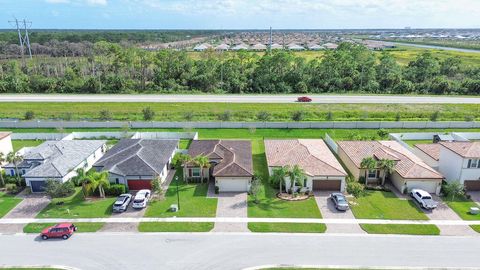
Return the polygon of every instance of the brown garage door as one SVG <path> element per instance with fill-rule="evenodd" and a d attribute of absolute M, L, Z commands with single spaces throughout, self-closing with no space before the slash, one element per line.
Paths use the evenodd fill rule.
<path fill-rule="evenodd" d="M 341 185 L 341 180 L 313 180 L 313 190 L 323 190 L 340 191 Z"/>
<path fill-rule="evenodd" d="M 480 180 L 465 180 L 464 183 L 467 191 L 480 191 Z"/>
<path fill-rule="evenodd" d="M 151 182 L 153 181 L 149 180 L 128 180 L 128 186 L 129 190 L 136 190 L 147 189 L 151 189 L 152 187 Z"/>

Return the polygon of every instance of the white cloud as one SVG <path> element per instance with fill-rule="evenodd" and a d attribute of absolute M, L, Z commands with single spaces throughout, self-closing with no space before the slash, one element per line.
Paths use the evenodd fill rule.
<path fill-rule="evenodd" d="M 95 5 L 106 6 L 107 4 L 107 0 L 86 0 L 87 4 L 90 5 Z"/>
<path fill-rule="evenodd" d="M 107 0 L 44 0 L 48 3 L 55 4 L 86 4 L 92 6 L 105 6 L 108 4 Z"/>

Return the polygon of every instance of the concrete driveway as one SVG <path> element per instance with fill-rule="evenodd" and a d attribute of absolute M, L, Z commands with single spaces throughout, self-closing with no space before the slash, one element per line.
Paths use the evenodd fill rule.
<path fill-rule="evenodd" d="M 317 204 L 324 219 L 355 219 L 355 218 L 351 210 L 343 211 L 338 211 L 335 207 L 333 203 L 329 198 L 331 192 L 323 191 L 314 192 L 315 199 Z M 328 224 L 326 233 L 365 233 L 358 224 Z"/>
<path fill-rule="evenodd" d="M 107 223 L 98 231 L 105 232 L 138 232 L 138 227 L 139 223 Z M 146 209 L 146 208 L 140 209 L 142 210 L 135 209 L 132 207 L 132 203 L 129 203 L 131 204 L 127 207 L 127 211 L 120 213 L 112 213 L 112 218 L 140 218 L 144 216 Z"/>
<path fill-rule="evenodd" d="M 468 192 L 468 193 L 471 197 L 471 199 L 479 205 L 480 205 L 480 191 L 477 191 L 473 192 Z"/>
<path fill-rule="evenodd" d="M 216 217 L 247 217 L 247 193 L 245 192 L 238 193 L 228 192 L 224 192 L 216 195 L 218 199 Z M 220 223 L 216 223 L 213 231 L 218 232 L 249 232 L 247 223 L 226 223 L 222 222 Z"/>

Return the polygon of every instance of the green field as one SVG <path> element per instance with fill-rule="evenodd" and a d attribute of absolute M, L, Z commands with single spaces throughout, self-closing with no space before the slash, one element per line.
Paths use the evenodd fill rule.
<path fill-rule="evenodd" d="M 75 223 L 75 225 L 78 228 L 77 233 L 97 232 L 99 230 L 104 226 L 104 223 L 92 222 L 83 222 L 78 223 Z M 26 233 L 39 233 L 44 229 L 50 226 L 52 226 L 56 224 L 54 223 L 29 223 L 23 228 L 23 232 Z"/>
<path fill-rule="evenodd" d="M 428 121 L 433 113 L 439 111 L 438 121 L 449 120 L 464 121 L 466 117 L 480 119 L 480 106 L 473 104 L 397 104 L 393 106 L 389 104 L 273 104 L 247 103 L 128 103 L 128 107 L 123 103 L 68 103 L 69 107 L 62 103 L 49 102 L 43 103 L 30 103 L 26 102 L 16 103 L 4 103 L 6 106 L 0 106 L 0 118 L 16 118 L 23 119 L 26 111 L 34 111 L 36 119 L 64 118 L 68 114 L 74 120 L 99 120 L 101 110 L 107 110 L 111 112 L 113 120 L 123 120 L 138 121 L 143 120 L 142 108 L 151 107 L 155 112 L 155 121 L 218 121 L 226 111 L 230 112 L 230 121 L 258 121 L 257 114 L 264 111 L 270 114 L 269 121 L 292 121 L 292 115 L 300 110 L 304 115 L 302 121 L 326 121 L 328 113 L 332 112 L 332 120 L 339 121 L 395 121 L 398 113 L 401 121 Z M 293 101 L 297 96 L 292 96 Z"/>
<path fill-rule="evenodd" d="M 438 227 L 434 225 L 409 224 L 403 224 L 360 224 L 361 228 L 365 231 L 370 234 L 396 234 L 419 235 L 439 235 L 440 231 Z"/>
<path fill-rule="evenodd" d="M 250 222 L 248 225 L 249 230 L 253 232 L 260 232 L 265 233 L 269 232 L 292 233 L 323 233 L 327 230 L 325 224 L 311 223 L 279 223 Z"/>
<path fill-rule="evenodd" d="M 214 226 L 214 223 L 208 222 L 141 222 L 138 228 L 139 232 L 208 232 L 212 230 Z"/>
<path fill-rule="evenodd" d="M 15 152 L 19 150 L 24 147 L 34 147 L 39 145 L 45 141 L 39 140 L 12 140 L 12 143 L 13 149 Z"/>
<path fill-rule="evenodd" d="M 14 197 L 16 196 L 9 195 L 3 192 L 0 192 L 0 218 L 4 216 L 17 205 L 23 200 L 19 198 Z"/>

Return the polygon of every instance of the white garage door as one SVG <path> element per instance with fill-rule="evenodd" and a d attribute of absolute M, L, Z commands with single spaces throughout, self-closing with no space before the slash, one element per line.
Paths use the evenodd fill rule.
<path fill-rule="evenodd" d="M 244 192 L 248 191 L 248 179 L 228 178 L 224 178 L 220 179 L 217 179 L 217 184 L 219 187 L 219 191 L 222 192 Z"/>
<path fill-rule="evenodd" d="M 437 186 L 437 182 L 427 181 L 408 181 L 407 184 L 408 191 L 415 188 L 424 190 L 432 194 L 435 194 L 436 192 Z"/>

